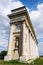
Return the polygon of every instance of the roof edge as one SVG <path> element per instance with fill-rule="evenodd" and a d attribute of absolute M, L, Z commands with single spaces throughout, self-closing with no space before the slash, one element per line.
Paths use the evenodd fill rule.
<path fill-rule="evenodd" d="M 24 6 L 11 10 L 11 12 L 18 10 L 25 8 L 26 10 L 26 6 Z"/>

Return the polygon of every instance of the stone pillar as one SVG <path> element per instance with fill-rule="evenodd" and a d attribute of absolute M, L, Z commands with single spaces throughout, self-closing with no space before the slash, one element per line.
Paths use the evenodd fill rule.
<path fill-rule="evenodd" d="M 25 23 L 23 23 L 23 37 L 22 41 L 23 39 L 22 48 L 22 55 L 25 55 L 26 51 L 25 53 Z"/>
<path fill-rule="evenodd" d="M 23 45 L 22 49 L 23 47 L 23 51 L 22 55 L 26 55 L 27 53 L 26 54 L 27 48 L 27 44 L 28 41 L 26 39 L 27 38 L 25 33 L 27 31 L 25 25 L 25 23 L 23 23 L 23 42 L 22 47 Z M 25 38 L 25 37 L 26 37 L 26 38 Z M 27 42 L 26 42 L 26 41 L 27 41 Z"/>
<path fill-rule="evenodd" d="M 26 61 L 27 60 L 26 57 L 26 47 L 25 36 L 25 23 L 23 21 L 23 28 L 22 33 L 23 31 L 22 36 L 22 56 L 20 57 L 20 61 Z"/>
<path fill-rule="evenodd" d="M 10 35 L 9 39 L 8 50 L 7 54 L 4 59 L 5 60 L 11 60 L 12 59 L 12 55 L 13 45 L 13 31 L 14 25 L 12 24 L 10 28 Z"/>
<path fill-rule="evenodd" d="M 38 45 L 36 41 L 36 57 L 39 57 L 38 50 Z"/>
<path fill-rule="evenodd" d="M 25 36 L 27 37 L 25 37 L 26 49 L 26 59 L 29 60 L 30 58 L 30 36 L 29 31 L 27 25 L 25 29 L 26 29 L 25 32 Z"/>
<path fill-rule="evenodd" d="M 11 25 L 10 34 L 9 43 L 8 47 L 8 51 L 7 55 L 12 55 L 12 49 L 13 37 L 13 25 Z"/>
<path fill-rule="evenodd" d="M 32 40 L 31 37 L 31 33 L 29 29 L 29 57 L 31 60 L 31 44 Z"/>

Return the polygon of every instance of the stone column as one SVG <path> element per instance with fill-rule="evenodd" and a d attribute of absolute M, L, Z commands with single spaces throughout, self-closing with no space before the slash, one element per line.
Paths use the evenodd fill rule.
<path fill-rule="evenodd" d="M 38 50 L 38 45 L 36 41 L 36 57 L 39 57 Z"/>
<path fill-rule="evenodd" d="M 31 60 L 31 40 L 32 42 L 31 37 L 31 33 L 29 29 L 29 57 Z"/>
<path fill-rule="evenodd" d="M 12 49 L 13 37 L 13 25 L 11 25 L 10 34 L 9 42 L 8 47 L 8 51 L 7 55 L 12 55 Z"/>
<path fill-rule="evenodd" d="M 12 58 L 12 53 L 13 47 L 12 49 L 13 41 L 13 31 L 14 25 L 12 24 L 10 28 L 10 34 L 8 46 L 8 50 L 7 54 L 4 59 L 5 60 L 11 60 Z"/>
<path fill-rule="evenodd" d="M 26 61 L 26 48 L 25 37 L 25 22 L 23 22 L 23 26 L 22 33 L 22 56 L 20 57 L 20 61 Z"/>
<path fill-rule="evenodd" d="M 27 35 L 27 39 L 26 46 L 26 57 L 28 61 L 30 58 L 30 36 L 28 28 L 27 29 L 26 31 L 25 31 Z M 26 40 L 26 39 L 25 38 L 25 40 Z"/>
<path fill-rule="evenodd" d="M 22 55 L 25 55 L 26 53 L 25 47 L 26 49 L 25 42 L 26 44 L 25 39 L 25 23 L 23 23 L 23 38 L 22 49 Z"/>

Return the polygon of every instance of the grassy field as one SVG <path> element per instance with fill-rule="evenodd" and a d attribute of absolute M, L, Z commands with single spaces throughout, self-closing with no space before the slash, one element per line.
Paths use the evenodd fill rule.
<path fill-rule="evenodd" d="M 30 64 L 26 63 L 23 63 L 16 60 L 8 61 L 6 61 L 0 60 L 0 65 L 43 65 L 43 58 L 39 58 L 37 59 Z"/>

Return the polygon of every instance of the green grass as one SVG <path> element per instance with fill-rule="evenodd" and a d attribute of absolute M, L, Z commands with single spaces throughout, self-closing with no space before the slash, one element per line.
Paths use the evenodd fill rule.
<path fill-rule="evenodd" d="M 31 63 L 31 65 L 43 65 L 43 58 L 41 57 L 39 58 L 38 58 Z"/>
<path fill-rule="evenodd" d="M 0 65 L 28 65 L 28 63 L 19 62 L 18 60 L 6 61 L 0 60 Z"/>
<path fill-rule="evenodd" d="M 21 62 L 18 61 L 18 60 L 6 61 L 0 60 L 0 65 L 43 65 L 43 58 L 39 58 L 35 60 L 30 64 Z"/>

